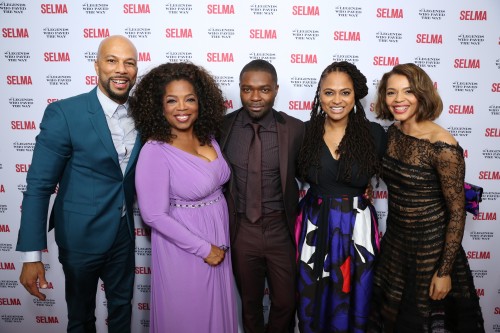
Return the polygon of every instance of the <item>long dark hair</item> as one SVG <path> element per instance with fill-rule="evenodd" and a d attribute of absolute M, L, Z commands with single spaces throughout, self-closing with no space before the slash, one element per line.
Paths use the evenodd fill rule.
<path fill-rule="evenodd" d="M 298 162 L 299 172 L 302 178 L 306 179 L 311 168 L 312 167 L 320 169 L 320 154 L 321 144 L 325 131 L 324 126 L 326 117 L 326 113 L 321 109 L 320 100 L 320 88 L 323 81 L 327 75 L 333 72 L 341 72 L 345 73 L 352 79 L 354 90 L 356 112 L 351 111 L 348 116 L 348 122 L 343 139 L 337 149 L 340 157 L 339 161 L 340 165 L 337 180 L 341 180 L 346 182 L 350 182 L 352 178 L 352 165 L 356 163 L 360 174 L 365 174 L 369 176 L 376 174 L 380 174 L 381 165 L 376 150 L 374 140 L 370 132 L 370 123 L 366 116 L 365 112 L 360 100 L 368 94 L 367 79 L 359 70 L 356 66 L 347 62 L 344 61 L 331 63 L 322 73 L 316 91 L 310 118 L 309 126 L 307 127 L 303 146 L 301 148 Z"/>
<path fill-rule="evenodd" d="M 165 94 L 165 88 L 172 80 L 185 80 L 193 84 L 199 103 L 199 115 L 194 125 L 194 132 L 201 144 L 210 144 L 211 138 L 218 136 L 226 109 L 222 92 L 209 72 L 202 67 L 189 63 L 166 63 L 156 67 L 143 76 L 130 99 L 130 111 L 143 143 L 149 140 L 155 140 L 170 143 L 174 137 L 171 131 L 171 127 L 163 113 L 163 98 Z"/>

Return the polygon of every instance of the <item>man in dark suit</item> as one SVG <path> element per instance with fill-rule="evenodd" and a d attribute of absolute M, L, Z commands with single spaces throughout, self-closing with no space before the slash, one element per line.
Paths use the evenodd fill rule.
<path fill-rule="evenodd" d="M 232 256 L 235 277 L 242 301 L 243 321 L 245 333 L 265 333 L 263 313 L 263 298 L 266 277 L 269 284 L 271 303 L 267 332 L 272 333 L 288 332 L 293 330 L 295 307 L 295 248 L 293 235 L 299 194 L 297 183 L 295 179 L 297 157 L 304 134 L 304 126 L 301 121 L 273 109 L 274 101 L 278 91 L 277 74 L 273 65 L 263 60 L 255 60 L 245 65 L 240 74 L 240 93 L 242 108 L 226 116 L 222 131 L 221 146 L 232 168 L 232 174 L 229 186 L 230 225 Z M 253 156 L 255 139 L 260 141 L 258 154 Z M 258 159 L 257 167 L 252 163 Z"/>
<path fill-rule="evenodd" d="M 134 227 L 133 206 L 135 191 L 135 167 L 140 145 L 133 121 L 126 113 L 128 95 L 137 78 L 137 50 L 129 40 L 122 36 L 110 36 L 100 43 L 95 64 L 95 68 L 98 78 L 98 86 L 90 92 L 52 103 L 46 108 L 40 127 L 41 131 L 37 137 L 22 204 L 22 215 L 16 250 L 22 252 L 24 262 L 20 280 L 29 293 L 44 301 L 45 297 L 38 288 L 37 281 L 42 289 L 47 286 L 40 250 L 47 249 L 47 214 L 50 197 L 58 184 L 58 191 L 50 216 L 49 229 L 54 228 L 59 257 L 65 276 L 65 294 L 68 311 L 68 332 L 95 332 L 95 307 L 97 286 L 99 277 L 104 282 L 108 311 L 108 330 L 117 333 L 130 332 L 131 306 L 135 265 L 134 252 Z"/>

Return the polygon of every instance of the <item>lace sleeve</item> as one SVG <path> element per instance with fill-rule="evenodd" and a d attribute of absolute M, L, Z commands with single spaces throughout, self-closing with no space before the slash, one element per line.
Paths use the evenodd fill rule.
<path fill-rule="evenodd" d="M 449 214 L 448 216 L 449 220 L 446 228 L 445 243 L 438 270 L 438 277 L 446 276 L 450 274 L 457 253 L 460 248 L 464 232 L 466 214 L 465 209 L 464 188 L 465 166 L 462 149 L 458 146 L 454 146 L 442 143 L 436 143 L 435 166 L 440 178 L 441 187 Z"/>

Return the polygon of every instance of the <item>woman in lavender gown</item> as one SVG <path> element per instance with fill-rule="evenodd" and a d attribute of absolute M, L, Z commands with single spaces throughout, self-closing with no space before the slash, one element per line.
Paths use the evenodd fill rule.
<path fill-rule="evenodd" d="M 236 310 L 229 244 L 227 204 L 222 193 L 222 185 L 229 180 L 230 171 L 215 140 L 225 109 L 222 93 L 209 73 L 201 67 L 188 63 L 168 63 L 156 67 L 144 76 L 138 85 L 131 100 L 132 115 L 144 145 L 139 156 L 136 171 L 136 185 L 139 208 L 143 220 L 151 229 L 151 240 L 152 260 L 150 332 L 206 333 L 228 333 L 237 332 Z"/>

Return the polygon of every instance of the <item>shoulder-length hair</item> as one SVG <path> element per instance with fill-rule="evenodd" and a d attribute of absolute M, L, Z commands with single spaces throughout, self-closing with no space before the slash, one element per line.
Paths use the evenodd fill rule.
<path fill-rule="evenodd" d="M 393 121 L 394 117 L 390 111 L 386 103 L 387 83 L 389 78 L 394 75 L 403 75 L 409 80 L 410 87 L 418 102 L 416 114 L 416 121 L 419 122 L 425 120 L 436 120 L 442 112 L 443 106 L 442 100 L 434 86 L 433 82 L 426 72 L 418 66 L 412 63 L 395 65 L 392 70 L 383 75 L 378 87 L 375 108 L 375 113 L 378 119 L 383 119 Z"/>

